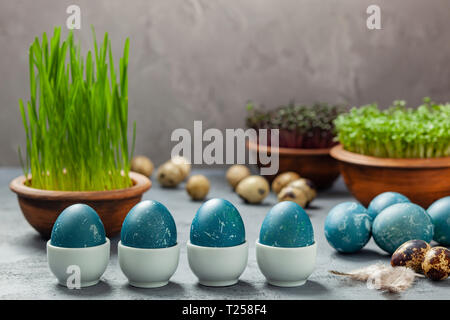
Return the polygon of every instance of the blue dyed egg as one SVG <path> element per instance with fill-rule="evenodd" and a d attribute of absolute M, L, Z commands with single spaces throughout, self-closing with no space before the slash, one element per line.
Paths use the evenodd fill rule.
<path fill-rule="evenodd" d="M 391 254 L 402 244 L 410 240 L 423 240 L 429 243 L 433 238 L 433 224 L 431 218 L 423 208 L 418 205 L 411 203 L 399 203 L 388 207 L 378 214 L 374 220 L 372 229 L 374 240 L 379 247 L 385 251 Z"/>
<path fill-rule="evenodd" d="M 368 213 L 372 220 L 382 211 L 386 208 L 394 204 L 399 203 L 407 203 L 411 201 L 405 196 L 399 193 L 395 192 L 384 192 L 373 198 L 368 207 Z"/>
<path fill-rule="evenodd" d="M 291 201 L 284 201 L 273 206 L 264 219 L 261 227 L 259 239 L 260 243 L 268 246 L 292 248 L 295 247 L 305 247 L 314 244 L 314 234 L 311 222 L 308 216 L 301 206 Z"/>
<path fill-rule="evenodd" d="M 228 247 L 240 245 L 245 242 L 245 230 L 243 221 L 238 211 L 233 204 L 226 200 L 217 198 L 215 198 L 205 202 L 198 210 L 191 224 L 190 239 L 191 243 L 195 245 L 209 247 Z"/>
<path fill-rule="evenodd" d="M 431 217 L 434 227 L 434 235 L 433 239 L 437 242 L 445 246 L 450 246 L 450 196 L 447 196 L 436 201 L 428 208 L 427 212 Z"/>
<path fill-rule="evenodd" d="M 106 241 L 105 230 L 102 222 L 95 210 L 86 204 L 74 204 L 63 210 L 54 223 L 51 235 L 51 245 L 59 247 L 70 248 L 79 248 L 92 247 L 104 244 Z"/>
<path fill-rule="evenodd" d="M 177 241 L 177 233 L 175 221 L 167 208 L 162 204 L 156 201 L 151 200 L 147 200 L 139 203 L 132 208 L 127 215 L 122 225 L 121 236 L 121 243 L 126 246 L 145 249 L 167 248 L 176 245 Z"/>
<path fill-rule="evenodd" d="M 355 202 L 344 202 L 333 207 L 328 214 L 325 221 L 325 225 L 324 229 L 326 238 L 329 244 L 339 252 L 350 253 L 355 252 L 363 248 L 368 242 L 371 236 L 371 219 L 365 207 Z"/>

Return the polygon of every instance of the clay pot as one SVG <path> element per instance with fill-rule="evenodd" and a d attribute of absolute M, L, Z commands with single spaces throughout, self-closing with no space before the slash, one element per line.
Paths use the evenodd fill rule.
<path fill-rule="evenodd" d="M 434 201 L 450 194 L 450 157 L 420 159 L 398 158 L 382 158 L 362 155 L 344 150 L 343 145 L 336 145 L 330 152 L 331 156 L 338 160 L 341 173 L 348 188 L 355 198 L 366 207 L 374 197 L 383 192 L 391 191 L 401 193 L 408 197 L 412 202 L 417 204 L 426 209 Z"/>
<path fill-rule="evenodd" d="M 11 181 L 10 185 L 10 189 L 17 194 L 20 207 L 26 219 L 32 227 L 38 231 L 45 239 L 49 239 L 54 222 L 60 213 L 67 207 L 73 204 L 82 203 L 89 205 L 98 213 L 104 225 L 107 237 L 112 237 L 120 232 L 123 220 L 131 208 L 140 201 L 144 192 L 150 189 L 151 185 L 151 181 L 146 177 L 140 174 L 134 172 L 130 172 L 130 177 L 133 183 L 132 187 L 125 189 L 120 189 L 108 191 L 56 191 L 36 189 L 24 185 L 25 177 L 23 176 L 18 177 Z"/>
<path fill-rule="evenodd" d="M 278 174 L 288 171 L 292 171 L 296 172 L 302 177 L 312 180 L 318 189 L 330 188 L 339 175 L 339 168 L 336 160 L 329 155 L 330 148 L 320 149 L 283 148 L 278 148 L 279 160 L 279 169 Z M 271 154 L 271 146 L 260 145 L 248 141 L 247 146 L 250 151 L 257 152 L 261 149 L 261 152 Z M 265 176 L 270 182 L 274 179 L 276 175 L 271 176 Z M 263 166 L 260 161 L 257 153 L 258 166 L 261 167 Z"/>

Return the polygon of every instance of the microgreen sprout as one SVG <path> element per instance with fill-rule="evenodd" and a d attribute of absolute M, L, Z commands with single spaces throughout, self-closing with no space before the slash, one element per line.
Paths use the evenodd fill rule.
<path fill-rule="evenodd" d="M 366 155 L 389 158 L 429 158 L 450 156 L 450 104 L 436 104 L 426 97 L 423 104 L 416 109 L 406 108 L 405 101 L 394 101 L 393 105 L 385 110 L 380 110 L 376 103 L 357 108 L 352 108 L 348 113 L 342 114 L 334 121 L 338 132 L 337 138 L 346 150 Z"/>
<path fill-rule="evenodd" d="M 254 103 L 247 103 L 248 116 L 246 120 L 247 127 L 257 129 L 280 129 L 280 139 L 279 143 L 280 147 L 297 148 L 328 148 L 335 144 L 334 139 L 334 126 L 333 121 L 338 115 L 346 110 L 345 106 L 335 105 L 329 105 L 325 103 L 317 103 L 310 106 L 296 104 L 292 102 L 287 105 L 281 106 L 274 110 L 266 111 L 255 108 Z"/>

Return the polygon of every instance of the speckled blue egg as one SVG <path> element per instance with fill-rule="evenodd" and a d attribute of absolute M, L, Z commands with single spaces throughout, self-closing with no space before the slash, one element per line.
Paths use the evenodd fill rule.
<path fill-rule="evenodd" d="M 450 246 L 450 196 L 447 196 L 436 201 L 429 207 L 427 211 L 431 218 L 434 226 L 434 235 L 433 239 L 442 245 L 446 246 Z"/>
<path fill-rule="evenodd" d="M 377 215 L 373 223 L 372 231 L 375 242 L 383 250 L 391 254 L 401 245 L 410 240 L 423 240 L 429 243 L 433 238 L 433 224 L 430 216 L 423 208 L 418 205 L 411 203 L 399 203 L 389 206 Z"/>
<path fill-rule="evenodd" d="M 368 207 L 368 213 L 372 220 L 382 211 L 386 208 L 394 204 L 399 203 L 407 203 L 411 201 L 405 196 L 399 193 L 395 192 L 384 192 L 373 198 Z"/>
<path fill-rule="evenodd" d="M 105 231 L 102 221 L 94 209 L 85 204 L 74 204 L 63 210 L 56 220 L 51 233 L 51 245 L 59 247 L 70 248 L 79 248 L 92 247 L 104 244 L 106 242 Z"/>
<path fill-rule="evenodd" d="M 325 236 L 329 244 L 339 252 L 348 253 L 352 253 L 360 250 L 367 244 L 371 236 L 371 219 L 365 207 L 358 203 L 354 202 L 345 202 L 337 205 L 331 209 L 326 218 L 324 228 Z"/>
<path fill-rule="evenodd" d="M 260 230 L 259 241 L 260 243 L 268 246 L 292 248 L 297 247 L 305 247 L 314 244 L 314 234 L 311 222 L 308 216 L 302 207 L 291 201 L 283 201 L 273 206 L 264 219 Z"/>
<path fill-rule="evenodd" d="M 177 233 L 175 221 L 167 208 L 162 204 L 156 201 L 151 200 L 147 200 L 139 203 L 130 210 L 123 222 L 121 232 L 121 241 L 122 245 L 136 248 L 147 249 L 167 248 L 176 245 L 177 241 Z"/>
<path fill-rule="evenodd" d="M 209 247 L 228 247 L 240 245 L 245 242 L 245 230 L 243 221 L 238 211 L 232 203 L 224 199 L 215 198 L 205 202 L 198 210 L 191 224 L 190 239 L 191 243 L 195 245 Z"/>

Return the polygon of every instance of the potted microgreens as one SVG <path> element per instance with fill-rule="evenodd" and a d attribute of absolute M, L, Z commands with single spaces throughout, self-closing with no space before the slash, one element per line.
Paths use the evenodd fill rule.
<path fill-rule="evenodd" d="M 450 191 L 450 104 L 435 104 L 427 97 L 419 108 L 406 108 L 404 101 L 395 101 L 391 107 L 385 110 L 380 110 L 376 104 L 367 105 L 360 108 L 353 108 L 347 113 L 340 115 L 335 121 L 337 132 L 337 137 L 340 143 L 332 149 L 331 155 L 339 161 L 340 170 L 349 189 L 362 204 L 367 205 L 374 196 L 385 191 L 395 191 L 404 194 L 412 201 L 421 205 L 426 208 L 435 200 L 448 195 Z"/>
<path fill-rule="evenodd" d="M 248 116 L 246 120 L 247 127 L 257 130 L 262 129 L 279 129 L 279 172 L 292 171 L 298 172 L 302 176 L 312 180 L 320 188 L 330 187 L 339 174 L 337 163 L 329 154 L 329 149 L 337 143 L 334 141 L 335 131 L 333 120 L 347 109 L 343 106 L 337 105 L 329 105 L 325 103 L 317 103 L 310 106 L 296 104 L 292 101 L 290 104 L 281 106 L 274 110 L 265 111 L 261 108 L 255 108 L 253 103 L 247 104 Z M 258 139 L 258 145 L 251 142 L 248 145 L 250 150 L 264 149 L 265 151 L 272 152 L 270 139 L 263 141 Z"/>
<path fill-rule="evenodd" d="M 72 31 L 64 42 L 60 40 L 61 28 L 55 28 L 53 35 L 49 42 L 44 32 L 41 41 L 36 38 L 29 48 L 30 99 L 26 104 L 20 99 L 20 109 L 26 136 L 26 155 L 18 149 L 24 175 L 13 180 L 10 185 L 11 190 L 17 193 L 20 207 L 26 219 L 38 232 L 48 239 L 54 222 L 61 211 L 68 206 L 75 203 L 85 203 L 94 208 L 102 219 L 107 234 L 111 236 L 119 232 L 124 218 L 130 209 L 141 200 L 142 194 L 151 187 L 151 182 L 146 177 L 130 171 L 130 162 L 135 139 L 135 124 L 132 145 L 129 149 L 127 133 L 128 127 L 128 109 L 127 78 L 129 39 L 125 43 L 124 50 L 117 75 L 114 65 L 108 33 L 99 47 L 94 35 L 94 52 L 88 51 L 86 59 L 82 58 L 79 45 L 75 45 Z"/>

